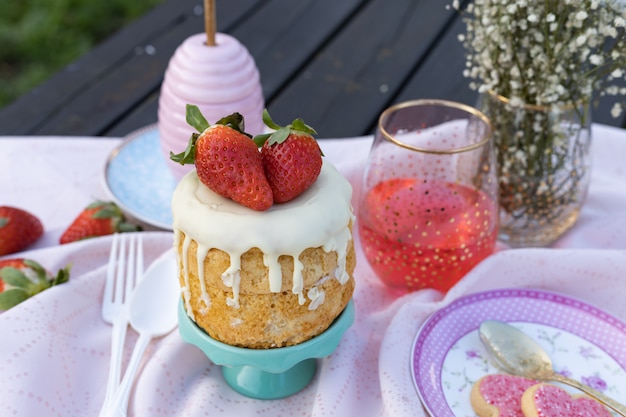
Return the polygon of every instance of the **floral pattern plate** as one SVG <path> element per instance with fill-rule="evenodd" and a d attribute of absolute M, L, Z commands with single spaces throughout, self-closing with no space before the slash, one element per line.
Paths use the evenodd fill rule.
<path fill-rule="evenodd" d="M 478 335 L 478 327 L 484 320 L 500 320 L 515 326 L 535 339 L 550 354 L 556 371 L 585 383 L 622 403 L 626 403 L 626 325 L 613 316 L 589 304 L 562 294 L 540 290 L 519 288 L 496 290 L 472 294 L 459 299 L 430 316 L 419 330 L 413 345 L 410 365 L 414 383 L 423 405 L 430 415 L 440 417 L 475 417 L 470 402 L 470 392 L 474 383 L 484 375 L 501 372 L 491 363 Z M 567 387 L 562 387 L 572 393 L 576 391 Z"/>
<path fill-rule="evenodd" d="M 118 205 L 131 215 L 151 225 L 161 228 L 171 230 L 172 226 L 171 200 L 177 181 L 167 166 L 160 147 L 157 125 L 151 125 L 130 134 L 122 144 L 111 153 L 105 167 L 104 174 L 104 181 L 109 193 Z"/>

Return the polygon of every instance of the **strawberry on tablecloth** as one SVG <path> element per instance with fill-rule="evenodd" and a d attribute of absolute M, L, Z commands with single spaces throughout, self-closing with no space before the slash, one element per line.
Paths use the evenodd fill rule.
<path fill-rule="evenodd" d="M 21 258 L 12 258 L 8 259 L 0 260 L 0 311 L 4 311 L 41 292 L 53 286 L 65 283 L 69 280 L 69 265 L 59 271 L 54 276 L 38 263 L 33 260 Z"/>
<path fill-rule="evenodd" d="M 0 256 L 18 252 L 24 249 L 35 242 L 42 236 L 44 229 L 40 220 L 32 214 L 22 209 L 8 206 L 0 206 Z"/>

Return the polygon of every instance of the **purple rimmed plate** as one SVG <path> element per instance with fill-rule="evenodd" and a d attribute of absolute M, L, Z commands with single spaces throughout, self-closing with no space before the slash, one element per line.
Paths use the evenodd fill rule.
<path fill-rule="evenodd" d="M 556 371 L 578 380 L 603 392 L 621 403 L 626 403 L 626 325 L 618 319 L 594 306 L 566 295 L 542 290 L 517 288 L 519 289 L 502 289 L 472 294 L 461 298 L 430 316 L 418 331 L 412 350 L 410 366 L 415 386 L 426 411 L 431 415 L 439 417 L 466 417 L 475 416 L 470 403 L 470 394 L 473 384 L 484 375 L 501 372 L 491 363 L 478 335 L 478 327 L 484 320 L 500 320 L 515 326 L 529 335 L 545 349 L 551 357 Z M 577 392 L 564 386 L 570 392 Z"/>

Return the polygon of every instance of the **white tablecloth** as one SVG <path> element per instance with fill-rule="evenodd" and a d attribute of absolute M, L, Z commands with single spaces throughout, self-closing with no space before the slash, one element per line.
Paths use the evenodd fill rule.
<path fill-rule="evenodd" d="M 408 369 L 411 346 L 420 324 L 431 313 L 463 295 L 492 288 L 530 286 L 559 291 L 581 298 L 626 321 L 626 169 L 622 159 L 626 152 L 626 131 L 595 125 L 594 130 L 594 168 L 588 198 L 577 225 L 550 248 L 503 250 L 483 261 L 445 296 L 429 289 L 398 298 L 381 285 L 365 261 L 357 238 L 357 286 L 355 294 L 356 320 L 333 355 L 320 361 L 315 379 L 304 391 L 283 400 L 263 401 L 243 397 L 226 386 L 219 370 L 196 348 L 183 342 L 176 331 L 150 344 L 131 395 L 129 416 L 409 416 L 424 415 Z M 110 236 L 62 246 L 56 244 L 61 233 L 84 206 L 97 198 L 109 199 L 102 183 L 102 171 L 109 152 L 120 144 L 121 139 L 1 137 L 0 142 L 0 205 L 14 205 L 33 212 L 43 220 L 45 236 L 27 251 L 19 254 L 37 260 L 53 271 L 72 262 L 71 282 L 43 292 L 0 316 L 0 416 L 97 416 L 103 400 L 108 369 L 111 329 L 100 317 L 100 306 L 110 243 Z M 358 196 L 360 179 L 372 138 L 321 140 L 325 155 L 351 181 Z M 167 231 L 143 231 L 148 263 L 172 246 L 172 235 Z M 129 329 L 124 360 L 128 360 L 137 335 Z"/>

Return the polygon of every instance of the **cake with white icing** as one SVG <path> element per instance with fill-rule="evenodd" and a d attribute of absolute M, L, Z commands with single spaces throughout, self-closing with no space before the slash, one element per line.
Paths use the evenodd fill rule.
<path fill-rule="evenodd" d="M 179 276 L 184 305 L 188 316 L 213 338 L 229 345 L 251 348 L 272 348 L 299 344 L 323 332 L 343 310 L 351 298 L 355 284 L 352 274 L 356 265 L 352 233 L 351 185 L 330 163 L 324 162 L 318 178 L 305 192 L 287 203 L 275 204 L 265 211 L 256 211 L 215 193 L 200 181 L 195 171 L 186 174 L 175 190 L 172 201 L 173 213 L 174 245 L 178 253 Z"/>

